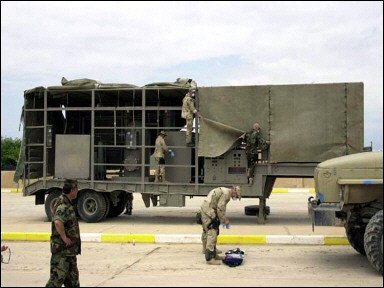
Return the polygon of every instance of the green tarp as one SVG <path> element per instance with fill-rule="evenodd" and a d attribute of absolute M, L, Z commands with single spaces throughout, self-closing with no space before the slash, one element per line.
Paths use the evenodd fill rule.
<path fill-rule="evenodd" d="M 220 156 L 235 145 L 239 144 L 241 133 L 250 130 L 255 122 L 259 123 L 262 129 L 262 137 L 270 142 L 270 162 L 320 162 L 335 157 L 360 152 L 363 148 L 363 83 L 333 83 L 331 84 L 276 85 L 257 86 L 209 87 L 199 87 L 199 109 L 204 118 L 200 120 L 199 151 L 199 156 L 212 157 Z"/>

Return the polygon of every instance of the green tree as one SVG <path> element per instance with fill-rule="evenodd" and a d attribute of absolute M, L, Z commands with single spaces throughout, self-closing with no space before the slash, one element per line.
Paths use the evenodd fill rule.
<path fill-rule="evenodd" d="M 1 136 L 1 169 L 4 170 L 14 170 L 17 164 L 17 163 L 19 156 L 21 144 L 21 139 L 17 138 L 13 139 L 9 137 L 5 137 Z"/>

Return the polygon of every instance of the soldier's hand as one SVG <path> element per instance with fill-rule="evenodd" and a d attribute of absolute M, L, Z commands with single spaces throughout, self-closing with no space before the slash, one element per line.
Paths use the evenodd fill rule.
<path fill-rule="evenodd" d="M 70 246 L 72 243 L 70 238 L 66 237 L 67 238 L 63 239 L 64 243 L 65 243 L 66 247 Z"/>

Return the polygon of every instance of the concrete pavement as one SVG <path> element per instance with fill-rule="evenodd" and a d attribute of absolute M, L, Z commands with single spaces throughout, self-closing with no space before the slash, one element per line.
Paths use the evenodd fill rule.
<path fill-rule="evenodd" d="M 244 215 L 244 206 L 258 204 L 257 199 L 243 199 L 239 201 L 230 201 L 227 207 L 227 215 L 231 222 L 231 229 L 220 229 L 220 234 L 218 240 L 218 244 L 255 244 L 259 245 L 274 244 L 305 245 L 349 245 L 345 235 L 344 227 L 316 227 L 313 232 L 307 212 L 307 198 L 312 195 L 307 188 L 307 193 L 296 189 L 294 193 L 286 192 L 272 194 L 266 205 L 270 206 L 271 213 L 268 217 L 266 224 L 260 226 L 256 222 L 256 216 L 250 216 Z M 155 207 L 145 208 L 140 195 L 135 193 L 133 215 L 121 215 L 115 218 L 109 218 L 99 223 L 86 223 L 80 220 L 81 237 L 84 242 L 133 243 L 201 243 L 201 226 L 194 223 L 194 216 L 204 198 L 200 197 L 186 198 L 186 207 Z M 44 205 L 34 205 L 34 197 L 24 197 L 18 193 L 4 193 L 0 194 L 2 202 L 1 207 L 2 241 L 49 241 L 50 233 L 50 224 L 45 216 Z"/>

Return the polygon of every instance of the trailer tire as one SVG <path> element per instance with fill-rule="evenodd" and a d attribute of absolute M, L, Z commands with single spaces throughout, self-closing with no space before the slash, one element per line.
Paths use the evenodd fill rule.
<path fill-rule="evenodd" d="M 98 222 L 102 220 L 106 214 L 107 205 L 105 197 L 100 193 L 90 190 L 86 190 L 81 192 L 78 199 L 77 208 L 80 216 L 83 220 L 87 222 L 92 223 Z"/>
<path fill-rule="evenodd" d="M 62 193 L 62 190 L 58 188 L 53 188 L 48 190 L 48 195 L 45 201 L 45 210 L 47 217 L 49 221 L 52 221 L 52 217 L 54 213 L 53 209 L 58 199 Z"/>
<path fill-rule="evenodd" d="M 111 202 L 107 193 L 102 193 L 103 197 L 104 196 L 106 204 L 106 209 L 105 214 L 102 219 L 103 221 L 106 217 L 107 218 L 108 215 L 111 207 Z"/>
<path fill-rule="evenodd" d="M 383 210 L 378 211 L 370 220 L 366 228 L 364 236 L 364 245 L 367 257 L 372 266 L 379 272 L 383 275 Z"/>
<path fill-rule="evenodd" d="M 121 191 L 118 197 L 119 200 L 116 206 L 115 207 L 111 201 L 108 215 L 106 216 L 109 218 L 116 217 L 120 215 L 124 210 L 126 206 L 127 196 L 125 191 Z"/>
<path fill-rule="evenodd" d="M 258 215 L 259 211 L 259 205 L 248 205 L 250 206 L 245 206 L 244 211 L 245 209 L 245 215 L 256 216 Z M 269 206 L 265 206 L 265 215 L 269 215 L 270 213 L 270 208 Z"/>

